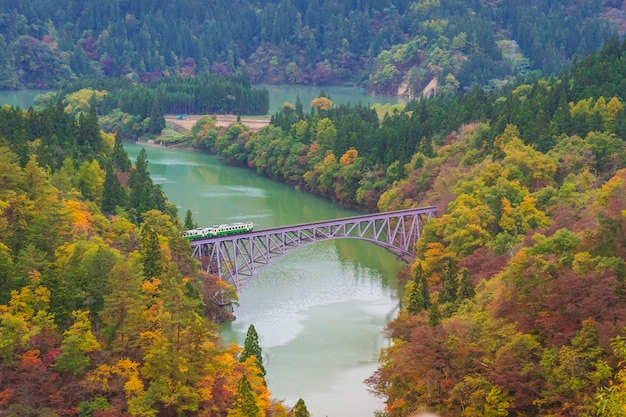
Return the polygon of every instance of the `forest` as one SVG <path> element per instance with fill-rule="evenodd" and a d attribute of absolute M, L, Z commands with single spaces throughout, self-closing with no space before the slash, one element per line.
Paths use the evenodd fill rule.
<path fill-rule="evenodd" d="M 624 235 L 626 204 L 626 109 L 624 105 L 626 44 L 612 38 L 601 50 L 577 60 L 561 77 L 537 78 L 490 93 L 478 87 L 467 93 L 435 96 L 409 102 L 404 109 L 379 114 L 380 107 L 335 106 L 327 95 L 314 99 L 309 113 L 302 112 L 302 103 L 285 103 L 266 128 L 254 133 L 241 123 L 218 129 L 210 116 L 200 120 L 190 135 L 197 148 L 215 152 L 227 161 L 246 165 L 260 174 L 301 187 L 344 205 L 371 212 L 432 205 L 438 207 L 439 216 L 429 222 L 417 244 L 417 260 L 401 275 L 406 287 L 402 310 L 386 329 L 394 344 L 382 351 L 379 370 L 367 380 L 370 389 L 387 400 L 387 416 L 406 416 L 417 410 L 428 409 L 448 416 L 623 415 L 626 349 L 626 241 Z"/>
<path fill-rule="evenodd" d="M 575 0 L 543 1 L 431 0 L 340 1 L 336 0 L 278 0 L 215 2 L 188 0 L 137 2 L 125 0 L 46 0 L 35 3 L 20 0 L 0 2 L 0 89 L 34 88 L 55 90 L 66 81 L 87 76 L 123 78 L 146 82 L 158 78 L 211 73 L 221 75 L 245 74 L 253 84 L 348 84 L 366 87 L 373 92 L 417 97 L 434 80 L 437 87 L 447 91 L 466 90 L 476 84 L 492 89 L 512 78 L 532 72 L 556 74 L 568 67 L 572 59 L 597 50 L 606 39 L 623 34 L 626 17 L 620 0 L 579 1 Z"/>
<path fill-rule="evenodd" d="M 403 417 L 422 409 L 448 416 L 620 416 L 626 402 L 626 217 L 626 43 L 614 35 L 607 10 L 620 10 L 621 2 L 531 2 L 532 8 L 513 2 L 435 0 L 368 2 L 297 1 L 228 3 L 87 1 L 82 4 L 61 0 L 33 4 L 22 1 L 0 3 L 0 71 L 3 88 L 60 88 L 29 109 L 2 107 L 0 117 L 0 416 L 306 416 L 305 402 L 290 406 L 271 398 L 253 326 L 243 347 L 222 344 L 215 324 L 231 317 L 213 302 L 215 294 L 237 300 L 232 287 L 201 272 L 180 232 L 193 222 L 187 217 L 182 225 L 176 209 L 149 177 L 149 162 L 143 153 L 132 163 L 124 151 L 123 137 L 159 133 L 165 108 L 183 112 L 199 104 L 208 112 L 226 110 L 226 103 L 262 108 L 266 93 L 249 89 L 252 82 L 365 83 L 375 91 L 393 91 L 410 75 L 415 90 L 435 75 L 444 81 L 437 94 L 412 100 L 404 108 L 339 106 L 322 93 L 304 113 L 302 103 L 285 103 L 268 126 L 254 133 L 242 122 L 219 128 L 211 116 L 202 117 L 185 139 L 195 148 L 362 211 L 371 212 L 434 205 L 439 215 L 428 223 L 417 245 L 417 258 L 400 276 L 405 289 L 401 310 L 385 331 L 394 343 L 381 352 L 379 370 L 366 381 L 371 391 L 385 398 L 387 417 Z M 223 91 L 221 102 L 199 102 L 187 93 L 208 86 Z"/>
<path fill-rule="evenodd" d="M 215 303 L 215 297 L 236 301 L 236 292 L 224 282 L 202 272 L 197 261 L 190 258 L 191 248 L 180 232 L 183 228 L 176 209 L 151 179 L 144 150 L 132 164 L 124 150 L 121 135 L 101 131 L 94 102 L 75 117 L 61 101 L 40 111 L 2 107 L 0 115 L 0 416 L 69 416 L 92 417 L 204 415 L 229 417 L 307 415 L 303 400 L 293 408 L 272 399 L 266 385 L 258 338 L 252 325 L 243 347 L 225 344 L 220 340 L 217 323 L 232 319 L 232 313 Z"/>

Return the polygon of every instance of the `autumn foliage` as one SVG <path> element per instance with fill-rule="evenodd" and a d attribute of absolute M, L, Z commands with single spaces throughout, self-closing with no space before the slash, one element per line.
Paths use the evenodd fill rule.
<path fill-rule="evenodd" d="M 10 136 L 0 139 L 0 334 L 0 415 L 21 416 L 163 416 L 186 415 L 218 416 L 235 415 L 241 381 L 246 380 L 246 401 L 254 403 L 259 415 L 286 415 L 286 407 L 272 400 L 257 362 L 253 360 L 238 361 L 242 348 L 224 344 L 219 338 L 217 325 L 206 317 L 221 318 L 214 298 L 221 294 L 220 301 L 228 300 L 235 292 L 225 283 L 201 273 L 195 260 L 190 258 L 190 247 L 180 233 L 181 225 L 161 191 L 150 179 L 144 153 L 131 169 L 120 142 L 115 150 L 103 141 L 95 158 L 76 153 L 77 161 L 66 155 L 62 163 L 42 167 L 38 161 L 46 156 L 52 139 L 45 136 L 34 142 L 22 141 Z M 125 198 L 116 198 L 105 213 L 106 194 L 105 175 L 130 178 L 126 186 L 110 181 Z M 33 122 L 34 114 L 18 113 L 8 108 L 0 111 L 0 118 Z M 22 159 L 17 152 L 33 151 Z M 121 151 L 115 163 L 110 158 Z M 103 170 L 104 164 L 116 169 Z"/>

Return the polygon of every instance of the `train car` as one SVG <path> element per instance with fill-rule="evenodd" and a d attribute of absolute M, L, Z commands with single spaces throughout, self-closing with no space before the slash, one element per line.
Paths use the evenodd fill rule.
<path fill-rule="evenodd" d="M 231 234 L 245 233 L 249 232 L 253 230 L 253 223 L 249 222 L 236 222 L 238 223 L 225 224 L 215 227 L 215 235 L 218 236 L 230 235 Z"/>
<path fill-rule="evenodd" d="M 197 228 L 186 231 L 183 235 L 184 239 L 194 240 L 242 233 L 246 233 L 252 231 L 254 226 L 252 222 L 236 222 L 238 223 L 225 224 L 203 228 Z"/>

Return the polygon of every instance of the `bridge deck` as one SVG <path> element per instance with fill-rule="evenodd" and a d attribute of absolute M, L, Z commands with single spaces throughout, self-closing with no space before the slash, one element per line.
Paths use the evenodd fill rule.
<path fill-rule="evenodd" d="M 369 241 L 392 252 L 407 262 L 415 255 L 414 244 L 421 235 L 421 231 L 426 222 L 436 215 L 436 208 L 431 206 L 419 208 L 355 216 L 252 231 L 242 234 L 200 239 L 193 241 L 194 250 L 193 255 L 203 260 L 208 272 L 230 280 L 238 291 L 266 266 L 296 249 L 318 241 L 339 238 L 354 238 Z"/>

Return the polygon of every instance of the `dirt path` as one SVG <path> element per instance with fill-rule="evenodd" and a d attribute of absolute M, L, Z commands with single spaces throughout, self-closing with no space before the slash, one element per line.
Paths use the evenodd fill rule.
<path fill-rule="evenodd" d="M 170 123 L 189 132 L 193 126 L 203 115 L 188 115 L 183 119 L 177 119 L 178 115 L 165 115 L 165 119 L 166 123 Z M 249 126 L 252 131 L 258 131 L 263 127 L 269 125 L 270 121 L 270 117 L 245 117 L 241 117 L 241 122 L 245 125 Z M 234 115 L 209 115 L 216 118 L 218 128 L 219 127 L 227 127 L 235 123 L 238 117 Z"/>

